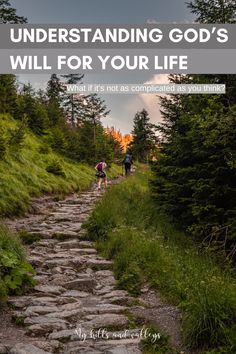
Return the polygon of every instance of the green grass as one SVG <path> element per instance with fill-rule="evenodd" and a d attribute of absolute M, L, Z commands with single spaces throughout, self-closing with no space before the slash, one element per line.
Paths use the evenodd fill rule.
<path fill-rule="evenodd" d="M 208 254 L 199 254 L 198 250 L 189 237 L 183 233 L 176 230 L 166 216 L 158 214 L 149 193 L 148 178 L 149 172 L 141 170 L 121 184 L 113 187 L 104 197 L 96 207 L 90 219 L 85 225 L 88 231 L 88 238 L 96 241 L 99 251 L 109 259 L 114 259 L 114 270 L 119 286 L 127 290 L 134 295 L 139 294 L 142 284 L 146 280 L 166 298 L 173 303 L 180 306 L 183 311 L 183 331 L 186 344 L 191 347 L 216 348 L 224 353 L 223 348 L 227 348 L 228 353 L 236 353 L 236 333 L 234 324 L 236 319 L 236 282 L 228 270 L 222 270 Z"/>
<path fill-rule="evenodd" d="M 32 234 L 25 230 L 22 230 L 18 232 L 18 236 L 21 241 L 22 244 L 26 245 L 30 245 L 37 241 L 39 241 L 41 239 L 41 235 L 39 234 Z"/>
<path fill-rule="evenodd" d="M 146 327 L 146 328 L 143 333 L 143 339 L 141 340 L 141 344 L 142 352 L 145 354 L 180 354 L 178 353 L 180 352 L 173 348 L 172 344 L 171 343 L 170 337 L 161 331 L 157 327 L 151 326 L 150 327 Z M 146 329 L 146 334 L 145 332 Z"/>
<path fill-rule="evenodd" d="M 87 189 L 95 179 L 95 169 L 86 165 L 72 162 L 53 152 L 43 144 L 43 140 L 28 132 L 23 142 L 22 150 L 8 149 L 2 160 L 0 160 L 0 216 L 7 216 L 20 215 L 27 211 L 30 197 L 35 196 L 39 196 L 46 193 L 63 195 L 69 192 L 74 191 L 78 192 Z M 17 122 L 8 115 L 0 115 L 0 131 L 4 139 L 8 137 L 10 131 L 16 128 Z M 113 165 L 108 172 L 108 177 L 113 178 L 120 173 L 120 167 Z"/>
<path fill-rule="evenodd" d="M 25 254 L 19 237 L 17 235 L 13 235 L 6 227 L 0 225 L 0 305 L 3 305 L 6 299 L 9 294 L 18 294 L 23 293 L 24 289 L 35 284 L 32 278 L 34 271 L 30 264 L 26 262 Z"/>

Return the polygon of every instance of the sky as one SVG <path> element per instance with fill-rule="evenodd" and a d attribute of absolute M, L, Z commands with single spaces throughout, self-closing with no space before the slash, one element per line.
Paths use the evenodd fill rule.
<path fill-rule="evenodd" d="M 28 18 L 28 23 L 37 24 L 49 23 L 60 24 L 142 24 L 155 22 L 162 23 L 184 23 L 193 21 L 193 17 L 190 13 L 185 4 L 186 0 L 11 0 L 12 6 L 16 8 L 18 15 L 22 15 Z M 132 124 L 135 113 L 145 108 L 148 112 L 153 123 L 161 122 L 158 99 L 155 95 L 117 95 L 114 94 L 102 96 L 111 112 L 103 121 L 104 126 L 114 126 L 123 133 L 129 133 L 132 129 Z M 156 75 L 152 76 L 147 73 L 134 74 L 108 73 L 94 74 L 86 74 L 83 80 L 84 83 L 135 83 L 139 84 L 148 83 L 167 83 L 168 79 L 166 75 Z M 18 79 L 22 82 L 30 82 L 35 88 L 39 88 L 45 85 L 48 79 L 48 75 L 37 75 L 21 75 Z"/>

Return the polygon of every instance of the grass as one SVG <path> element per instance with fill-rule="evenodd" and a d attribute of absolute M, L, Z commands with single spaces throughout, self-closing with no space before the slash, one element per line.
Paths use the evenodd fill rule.
<path fill-rule="evenodd" d="M 39 234 L 35 234 L 35 233 L 33 234 L 25 230 L 22 230 L 18 232 L 18 236 L 22 243 L 22 244 L 26 245 L 30 245 L 37 241 L 39 241 L 41 239 L 41 235 Z"/>
<path fill-rule="evenodd" d="M 18 236 L 13 234 L 4 226 L 0 226 L 0 305 L 4 304 L 6 299 L 9 294 L 19 294 L 27 288 L 35 284 L 32 278 L 34 271 L 30 264 L 26 262 L 25 254 L 19 238 Z"/>
<path fill-rule="evenodd" d="M 138 295 L 143 283 L 148 280 L 152 287 L 156 289 L 166 298 L 173 303 L 181 307 L 183 311 L 183 331 L 186 344 L 191 347 L 218 350 L 218 354 L 227 352 L 232 354 L 236 352 L 236 329 L 235 325 L 236 315 L 236 282 L 229 270 L 223 270 L 217 265 L 216 261 L 206 254 L 199 254 L 198 250 L 189 237 L 183 233 L 175 229 L 165 215 L 158 214 L 150 196 L 148 182 L 149 171 L 140 170 L 133 176 L 129 178 L 123 183 L 114 187 L 108 192 L 97 206 L 89 220 L 85 225 L 88 231 L 89 239 L 96 241 L 98 249 L 107 259 L 114 259 L 114 271 L 119 286 L 127 290 L 134 295 Z"/>
<path fill-rule="evenodd" d="M 21 150 L 9 149 L 3 158 L 0 162 L 0 216 L 14 216 L 26 213 L 31 196 L 38 196 L 42 194 L 52 194 L 63 195 L 69 192 L 74 191 L 78 192 L 87 189 L 95 179 L 95 172 L 93 168 L 83 164 L 79 164 L 68 160 L 46 148 L 42 140 L 27 132 Z M 17 122 L 8 115 L 0 115 L 0 131 L 3 137 L 7 137 L 10 131 L 16 128 Z M 120 169 L 117 165 L 112 165 L 107 175 L 112 178 L 120 174 Z"/>
<path fill-rule="evenodd" d="M 143 338 L 141 341 L 141 347 L 144 354 L 177 354 L 180 352 L 176 350 L 175 350 L 171 344 L 171 342 L 170 337 L 160 331 L 157 327 L 152 326 L 145 328 L 143 334 Z"/>

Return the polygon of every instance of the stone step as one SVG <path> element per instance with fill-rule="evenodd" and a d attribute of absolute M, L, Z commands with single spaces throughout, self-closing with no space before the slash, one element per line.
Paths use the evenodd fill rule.
<path fill-rule="evenodd" d="M 93 329 L 106 328 L 114 328 L 119 329 L 127 327 L 129 325 L 129 321 L 127 317 L 125 315 L 115 314 L 110 314 L 105 313 L 107 314 L 92 315 L 88 315 L 83 319 L 87 321 L 82 323 L 85 328 Z"/>
<path fill-rule="evenodd" d="M 93 291 L 97 284 L 95 280 L 90 278 L 88 275 L 87 277 L 83 278 L 76 279 L 72 281 L 65 283 L 64 282 L 64 287 L 69 290 L 76 290 L 88 292 L 93 292 Z"/>
<path fill-rule="evenodd" d="M 24 320 L 24 324 L 26 325 L 30 325 L 39 324 L 43 326 L 45 325 L 52 324 L 62 324 L 66 326 L 67 329 L 69 325 L 69 322 L 62 318 L 55 317 L 51 316 L 35 316 L 33 317 L 26 317 Z"/>
<path fill-rule="evenodd" d="M 34 287 L 34 290 L 47 294 L 50 294 L 59 295 L 66 290 L 66 289 L 60 286 L 41 285 L 38 285 Z"/>
<path fill-rule="evenodd" d="M 82 243 L 77 239 L 72 239 L 68 241 L 59 242 L 58 241 L 57 246 L 63 249 L 67 249 L 78 248 L 79 246 L 81 247 L 80 243 Z"/>
<path fill-rule="evenodd" d="M 84 255 L 89 254 L 97 254 L 97 250 L 93 248 L 74 248 L 69 250 L 71 251 L 69 252 L 73 253 L 84 254 Z"/>
<path fill-rule="evenodd" d="M 94 258 L 87 261 L 87 266 L 93 269 L 98 270 L 108 269 L 112 269 L 113 263 L 113 262 L 108 260 L 102 259 L 94 259 Z"/>
<path fill-rule="evenodd" d="M 41 349 L 38 348 L 32 344 L 18 343 L 9 351 L 9 354 L 51 354 L 51 352 L 45 351 Z"/>
<path fill-rule="evenodd" d="M 69 290 L 61 294 L 62 297 L 66 297 L 79 298 L 87 298 L 90 294 L 87 292 L 75 290 Z"/>

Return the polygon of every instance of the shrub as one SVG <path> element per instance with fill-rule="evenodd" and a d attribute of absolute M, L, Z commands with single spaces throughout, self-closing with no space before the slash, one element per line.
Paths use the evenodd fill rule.
<path fill-rule="evenodd" d="M 126 290 L 131 294 L 137 297 L 140 293 L 142 282 L 142 277 L 140 269 L 136 263 L 131 263 L 120 275 L 118 282 L 118 286 L 121 288 Z"/>
<path fill-rule="evenodd" d="M 65 172 L 64 172 L 62 167 L 59 161 L 58 160 L 54 160 L 46 167 L 46 171 L 49 173 L 51 173 L 57 176 L 60 176 L 65 177 Z"/>
<path fill-rule="evenodd" d="M 23 143 L 25 139 L 26 129 L 27 123 L 27 119 L 25 115 L 24 115 L 23 119 L 19 125 L 14 129 L 10 131 L 10 136 L 8 140 L 8 144 L 10 148 L 16 149 L 18 150 L 22 148 L 23 147 Z"/>
<path fill-rule="evenodd" d="M 39 153 L 42 154 L 47 154 L 51 153 L 51 149 L 48 145 L 44 144 L 46 145 L 41 145 L 39 149 Z"/>
<path fill-rule="evenodd" d="M 0 296 L 0 300 L 2 303 L 8 294 L 18 294 L 22 292 L 26 287 L 36 284 L 32 278 L 34 271 L 31 265 L 25 261 L 25 257 L 19 238 L 15 235 L 11 234 L 7 228 L 3 226 L 0 226 L 0 283 L 1 287 Z"/>
<path fill-rule="evenodd" d="M 6 141 L 1 135 L 0 137 L 0 160 L 3 159 L 6 153 Z"/>
<path fill-rule="evenodd" d="M 60 153 L 64 154 L 67 147 L 67 141 L 64 132 L 58 127 L 56 127 L 52 129 L 51 128 L 50 133 L 48 139 L 49 144 L 52 148 L 54 150 Z"/>

